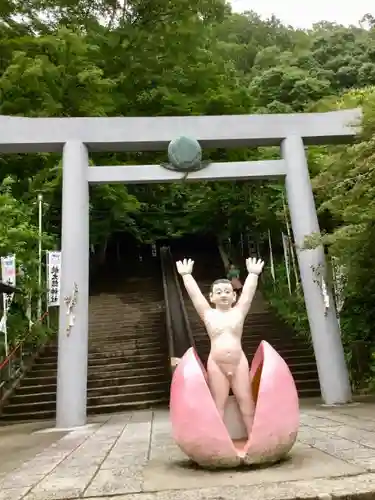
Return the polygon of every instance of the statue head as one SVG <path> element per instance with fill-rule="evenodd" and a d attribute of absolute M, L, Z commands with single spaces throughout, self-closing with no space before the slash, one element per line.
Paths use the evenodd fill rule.
<path fill-rule="evenodd" d="M 215 305 L 217 309 L 224 310 L 230 309 L 236 300 L 236 293 L 233 289 L 231 282 L 227 279 L 219 279 L 214 281 L 211 287 L 210 298 L 211 303 Z"/>

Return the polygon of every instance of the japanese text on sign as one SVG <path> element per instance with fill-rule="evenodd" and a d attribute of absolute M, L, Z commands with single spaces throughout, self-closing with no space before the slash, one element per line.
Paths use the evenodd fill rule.
<path fill-rule="evenodd" d="M 61 252 L 52 251 L 47 253 L 47 257 L 48 289 L 48 307 L 55 307 L 60 305 L 60 293 L 61 263 Z"/>

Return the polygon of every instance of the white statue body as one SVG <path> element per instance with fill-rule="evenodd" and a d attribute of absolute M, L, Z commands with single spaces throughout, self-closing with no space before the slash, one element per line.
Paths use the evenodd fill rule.
<path fill-rule="evenodd" d="M 214 400 L 221 417 L 224 418 L 224 412 L 230 389 L 231 388 L 239 406 L 243 420 L 249 437 L 251 429 L 254 406 L 251 393 L 251 385 L 248 361 L 243 351 L 241 342 L 244 322 L 257 288 L 258 277 L 264 267 L 264 261 L 250 258 L 245 261 L 248 272 L 241 295 L 236 305 L 236 295 L 230 281 L 226 279 L 220 279 L 213 283 L 210 295 L 210 301 L 215 307 L 211 308 L 192 275 L 194 261 L 185 259 L 176 263 L 178 271 L 183 278 L 184 284 L 196 310 L 204 323 L 211 342 L 211 347 L 207 364 L 208 382 Z"/>

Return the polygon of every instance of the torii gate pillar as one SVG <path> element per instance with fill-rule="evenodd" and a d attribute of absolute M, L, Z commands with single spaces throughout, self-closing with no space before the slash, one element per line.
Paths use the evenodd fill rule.
<path fill-rule="evenodd" d="M 62 244 L 61 301 L 59 314 L 58 357 L 56 426 L 61 429 L 78 427 L 85 424 L 87 417 L 87 381 L 88 359 L 88 331 L 89 317 L 88 313 L 89 283 L 89 187 L 87 176 L 89 164 L 87 147 L 81 142 L 72 140 L 65 143 L 63 150 L 62 228 L 61 240 Z M 69 298 L 68 310 L 63 302 Z"/>
<path fill-rule="evenodd" d="M 290 136 L 282 141 L 281 150 L 287 168 L 286 185 L 289 209 L 291 217 L 295 246 L 296 245 L 300 274 L 318 371 L 323 401 L 327 404 L 341 404 L 348 403 L 351 399 L 351 389 L 341 339 L 341 334 L 331 289 L 327 286 L 330 305 L 326 310 L 324 304 L 322 290 L 322 281 L 326 276 L 326 265 L 323 247 L 308 250 L 302 248 L 306 237 L 313 234 L 319 234 L 320 230 L 311 185 L 304 144 L 300 136 Z"/>

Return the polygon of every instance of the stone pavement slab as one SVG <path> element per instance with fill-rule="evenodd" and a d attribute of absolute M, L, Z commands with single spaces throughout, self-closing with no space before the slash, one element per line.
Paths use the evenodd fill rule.
<path fill-rule="evenodd" d="M 132 412 L 104 417 L 92 425 L 63 434 L 40 450 L 0 477 L 0 500 L 68 500 L 82 498 L 86 500 L 98 498 L 109 500 L 184 500 L 215 499 L 242 500 L 247 497 L 253 500 L 286 500 L 294 498 L 304 499 L 359 498 L 367 499 L 375 497 L 375 403 L 362 403 L 333 408 L 311 405 L 303 407 L 301 411 L 301 426 L 298 441 L 286 461 L 268 468 L 247 468 L 223 471 L 206 471 L 194 466 L 182 453 L 172 441 L 167 410 Z M 54 434 L 37 434 L 41 440 Z M 3 460 L 2 443 L 0 433 L 0 455 Z"/>
<path fill-rule="evenodd" d="M 27 460 L 35 456 L 35 454 L 40 452 L 58 440 L 66 434 L 65 432 L 56 432 L 50 435 L 38 436 L 35 432 L 44 427 L 44 423 L 39 422 L 28 424 L 18 424 L 11 426 L 0 427 L 0 478 L 7 473 L 20 466 Z M 6 456 L 6 460 L 2 459 Z"/>

